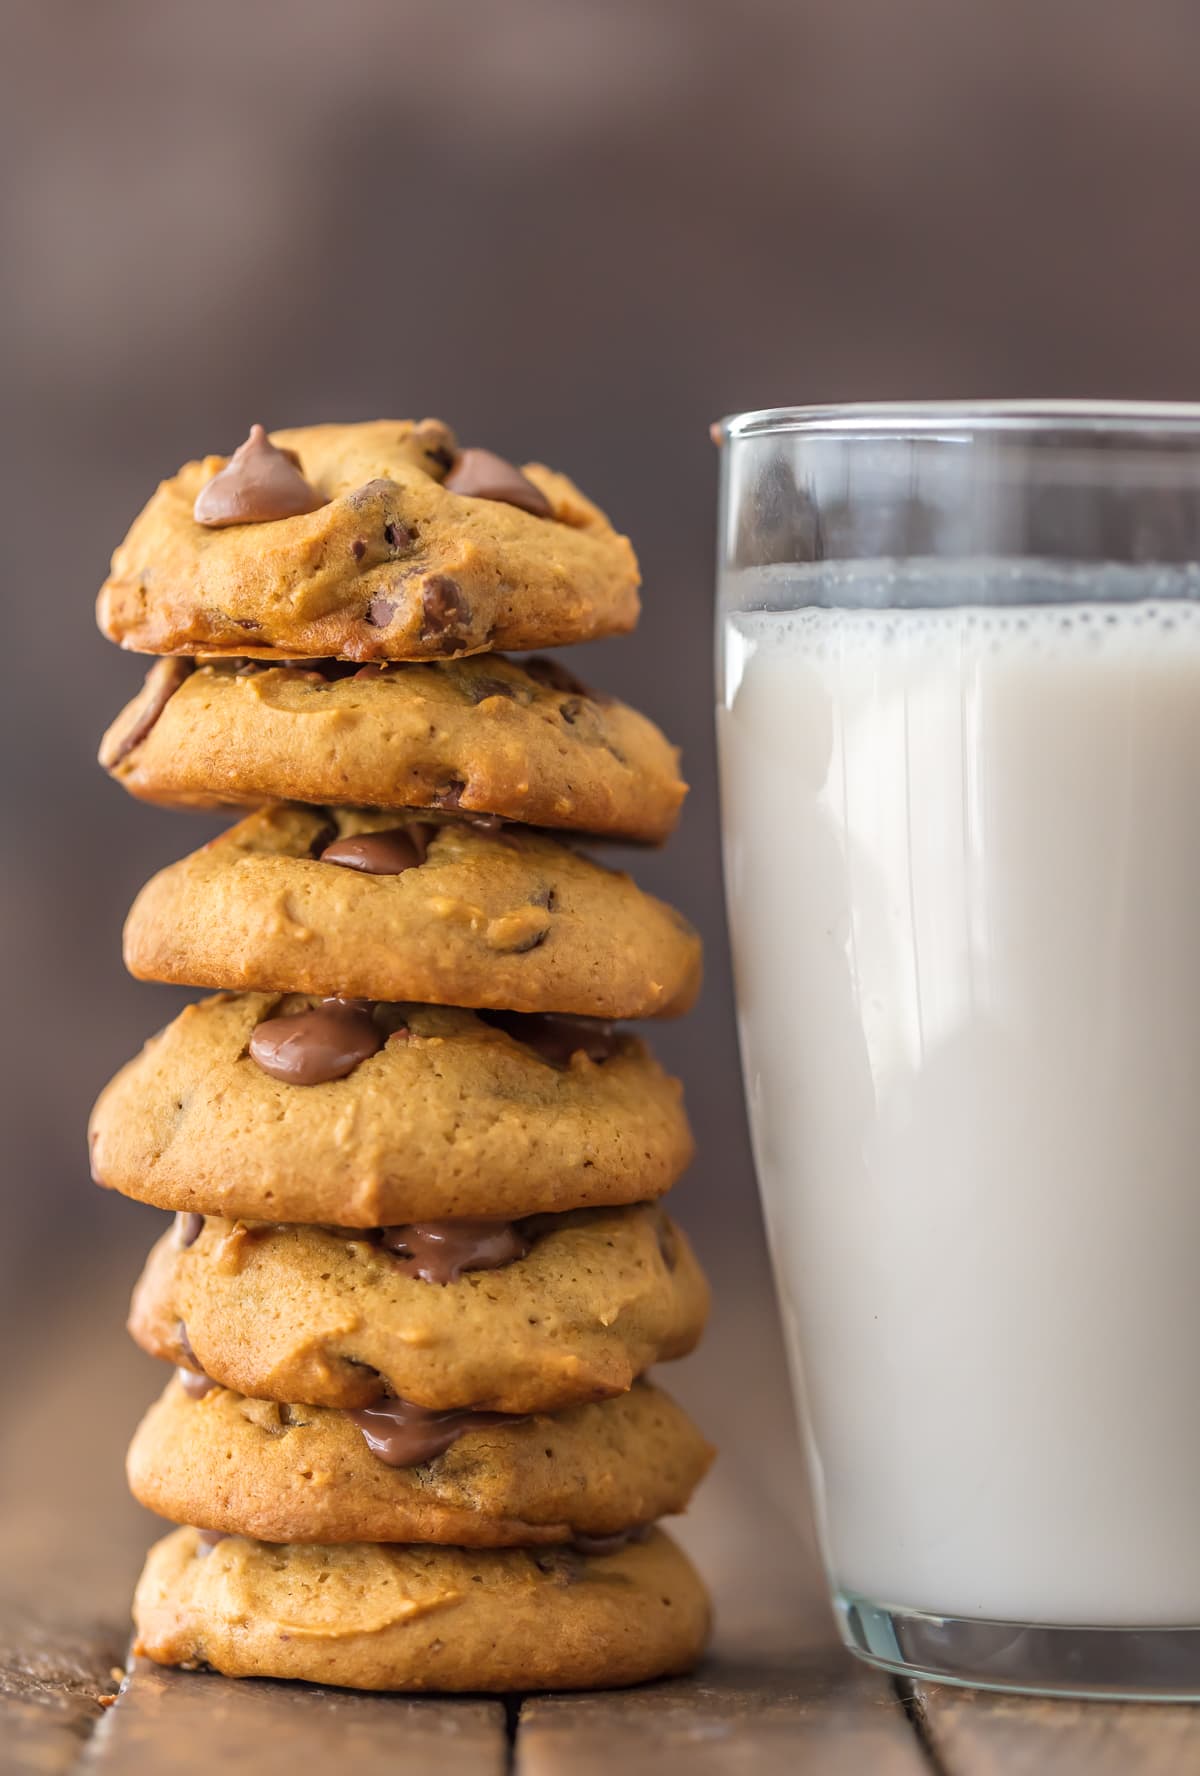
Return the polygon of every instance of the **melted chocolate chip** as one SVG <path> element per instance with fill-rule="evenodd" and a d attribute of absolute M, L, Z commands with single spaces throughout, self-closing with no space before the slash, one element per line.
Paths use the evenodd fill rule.
<path fill-rule="evenodd" d="M 257 1026 L 249 1042 L 249 1055 L 265 1073 L 291 1085 L 308 1086 L 343 1078 L 380 1049 L 385 1038 L 363 1003 L 333 999 L 309 1010 L 266 1020 Z"/>
<path fill-rule="evenodd" d="M 510 1221 L 499 1219 L 466 1219 L 433 1221 L 382 1228 L 379 1243 L 396 1256 L 398 1269 L 405 1275 L 443 1286 L 457 1281 L 464 1272 L 502 1268 L 525 1257 L 531 1244 Z"/>
<path fill-rule="evenodd" d="M 367 544 L 364 538 L 354 538 L 351 544 L 351 551 L 353 556 L 356 561 L 361 561 L 366 553 Z"/>
<path fill-rule="evenodd" d="M 326 503 L 302 474 L 297 453 L 274 446 L 261 425 L 253 425 L 246 441 L 237 449 L 224 467 L 202 487 L 194 503 L 193 516 L 197 522 L 211 528 L 254 522 L 273 521 L 310 512 Z"/>
<path fill-rule="evenodd" d="M 420 866 L 425 860 L 432 829 L 419 821 L 406 826 L 337 838 L 320 852 L 320 861 L 374 875 L 398 875 L 411 868 Z"/>
<path fill-rule="evenodd" d="M 180 1248 L 186 1249 L 196 1242 L 204 1228 L 204 1215 L 192 1212 L 181 1212 L 176 1214 L 175 1225 L 177 1242 Z"/>
<path fill-rule="evenodd" d="M 411 546 L 413 539 L 413 533 L 402 523 L 396 520 L 391 520 L 385 524 L 383 533 L 385 540 L 392 549 L 405 549 Z"/>
<path fill-rule="evenodd" d="M 387 663 L 374 663 L 362 667 L 353 672 L 352 676 L 356 679 L 380 678 L 385 676 L 389 669 Z"/>
<path fill-rule="evenodd" d="M 513 686 L 506 681 L 493 677 L 480 675 L 472 678 L 465 686 L 466 693 L 472 703 L 477 704 L 496 697 L 514 701 L 517 694 Z"/>
<path fill-rule="evenodd" d="M 433 790 L 430 806 L 439 813 L 452 811 L 459 816 L 455 826 L 469 826 L 471 833 L 480 833 L 487 838 L 494 838 L 497 844 L 508 845 L 509 851 L 520 851 L 519 829 L 509 825 L 502 813 L 478 813 L 472 808 L 463 808 L 462 802 L 463 790 L 467 789 L 466 783 L 448 783 L 444 789 Z"/>
<path fill-rule="evenodd" d="M 533 1563 L 540 1572 L 553 1579 L 561 1586 L 572 1585 L 584 1577 L 584 1570 L 579 1556 L 571 1549 L 540 1550 L 532 1555 Z"/>
<path fill-rule="evenodd" d="M 395 601 L 377 595 L 369 603 L 365 619 L 369 625 L 380 627 L 387 627 L 394 615 L 397 607 Z"/>
<path fill-rule="evenodd" d="M 503 1030 L 515 1040 L 532 1049 L 548 1064 L 560 1068 L 568 1067 L 573 1053 L 582 1052 L 597 1064 L 608 1060 L 618 1051 L 620 1039 L 612 1024 L 600 1020 L 566 1014 L 527 1014 L 499 1011 L 481 1011 L 476 1014 L 488 1023 Z"/>
<path fill-rule="evenodd" d="M 319 824 L 310 841 L 308 849 L 308 856 L 315 861 L 319 860 L 326 847 L 338 837 L 336 822 L 330 817 L 321 817 Z"/>
<path fill-rule="evenodd" d="M 434 792 L 431 805 L 437 811 L 454 811 L 459 813 L 458 825 L 468 827 L 473 831 L 488 837 L 495 837 L 512 849 L 519 849 L 515 832 L 501 815 L 461 809 L 461 797 L 467 786 L 464 782 L 455 780 Z"/>
<path fill-rule="evenodd" d="M 387 1398 L 366 1407 L 348 1410 L 347 1415 L 361 1432 L 371 1452 L 389 1466 L 404 1467 L 420 1465 L 440 1455 L 462 1436 L 475 1429 L 497 1424 L 519 1422 L 517 1415 L 468 1410 L 434 1411 L 400 1399 Z"/>
<path fill-rule="evenodd" d="M 577 1531 L 571 1541 L 572 1551 L 583 1556 L 602 1556 L 615 1553 L 631 1543 L 646 1541 L 650 1525 L 639 1525 L 607 1535 L 591 1535 Z"/>
<path fill-rule="evenodd" d="M 178 1366 L 176 1373 L 179 1382 L 185 1393 L 192 1399 L 201 1399 L 219 1385 L 205 1373 Z"/>
<path fill-rule="evenodd" d="M 454 453 L 446 446 L 440 445 L 426 448 L 425 455 L 444 470 L 448 471 L 453 467 L 455 459 Z"/>
<path fill-rule="evenodd" d="M 445 574 L 435 574 L 426 581 L 422 595 L 422 640 L 454 640 L 462 638 L 468 632 L 470 621 L 470 606 L 457 581 Z"/>
<path fill-rule="evenodd" d="M 109 769 L 114 768 L 147 738 L 172 697 L 194 669 L 194 662 L 189 659 L 169 657 L 157 661 L 147 675 L 142 695 L 135 704 L 132 720 L 124 732 L 119 733 L 106 751 L 102 763 Z"/>
<path fill-rule="evenodd" d="M 515 466 L 492 452 L 477 448 L 463 450 L 443 484 L 447 490 L 460 495 L 510 504 L 541 518 L 553 517 L 553 508 L 543 492 Z"/>

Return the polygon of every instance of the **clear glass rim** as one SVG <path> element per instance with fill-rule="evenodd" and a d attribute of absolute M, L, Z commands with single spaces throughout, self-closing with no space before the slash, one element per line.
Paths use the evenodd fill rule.
<path fill-rule="evenodd" d="M 711 427 L 715 443 L 782 434 L 898 439 L 913 437 L 968 437 L 978 434 L 1090 433 L 1198 437 L 1200 433 L 1200 403 L 1085 400 L 1002 400 L 998 401 L 939 401 L 823 404 L 762 409 L 727 416 Z"/>

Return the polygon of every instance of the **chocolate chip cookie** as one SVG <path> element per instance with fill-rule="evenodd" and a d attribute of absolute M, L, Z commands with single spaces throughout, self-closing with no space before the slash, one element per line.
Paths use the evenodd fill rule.
<path fill-rule="evenodd" d="M 176 1530 L 151 1549 L 135 1598 L 136 1651 L 167 1665 L 210 1666 L 229 1676 L 294 1678 L 360 1689 L 501 1692 L 619 1686 L 688 1670 L 708 1638 L 709 1604 L 703 1585 L 681 1550 L 659 1529 L 611 1554 L 586 1556 L 560 1549 L 472 1550 L 395 1544 L 283 1545 L 231 1536 L 216 1541 L 191 1527 Z"/>
<path fill-rule="evenodd" d="M 115 553 L 96 612 L 103 633 L 127 648 L 149 653 L 329 657 L 360 661 L 450 658 L 491 649 L 538 649 L 629 631 L 637 621 L 639 573 L 632 546 L 566 477 L 535 463 L 518 470 L 487 452 L 461 449 L 449 427 L 430 420 L 318 426 L 265 434 L 258 426 L 231 460 L 209 455 L 162 482 Z"/>
<path fill-rule="evenodd" d="M 652 1199 L 672 1185 L 691 1158 L 692 1144 L 678 1083 L 664 1073 L 639 1039 L 584 1020 L 487 1014 L 419 1005 L 337 1008 L 298 996 L 221 994 L 191 1005 L 113 1079 L 94 1108 L 90 1133 L 93 1175 L 105 1186 L 163 1208 L 263 1219 L 367 1227 L 447 1217 L 512 1216 Z"/>
<path fill-rule="evenodd" d="M 109 728 L 99 759 L 130 792 L 149 801 L 191 807 L 286 800 L 403 809 L 448 807 L 522 823 L 648 842 L 662 841 L 673 828 L 684 793 L 676 751 L 650 721 L 619 702 L 592 692 L 554 661 L 491 656 L 443 663 L 414 663 L 356 668 L 331 661 L 278 665 L 247 660 L 193 665 L 177 657 L 156 662 L 142 690 Z"/>
<path fill-rule="evenodd" d="M 389 1402 L 366 1414 L 256 1400 L 214 1385 L 194 1392 L 196 1378 L 172 1379 L 136 1432 L 127 1462 L 130 1488 L 142 1504 L 175 1522 L 274 1541 L 339 1543 L 354 1541 L 442 1543 L 468 1547 L 527 1546 L 576 1542 L 585 1549 L 684 1508 L 711 1461 L 711 1450 L 682 1409 L 655 1386 L 639 1381 L 626 1394 L 556 1413 L 514 1417 L 465 1413 L 389 1417 Z"/>
<path fill-rule="evenodd" d="M 326 811 L 286 804 L 253 813 L 220 838 L 156 875 L 138 895 L 125 927 L 125 963 L 136 977 L 198 986 L 255 989 L 615 1018 L 675 1016 L 689 1009 L 699 989 L 700 939 L 682 916 L 631 881 L 532 829 L 511 826 L 493 833 L 448 816 L 428 820 L 340 808 Z"/>
<path fill-rule="evenodd" d="M 617 1210 L 581 1211 L 520 1225 L 525 1251 L 491 1268 L 465 1268 L 452 1281 L 431 1281 L 414 1262 L 403 1231 L 386 1229 L 376 1236 L 311 1226 L 234 1222 L 213 1218 L 169 1230 L 153 1249 L 133 1297 L 129 1330 L 143 1349 L 255 1398 L 347 1408 L 368 1407 L 388 1394 L 436 1412 L 478 1407 L 505 1413 L 545 1412 L 622 1392 L 653 1363 L 686 1355 L 699 1338 L 708 1309 L 708 1287 L 683 1233 L 656 1207 L 640 1206 Z"/>

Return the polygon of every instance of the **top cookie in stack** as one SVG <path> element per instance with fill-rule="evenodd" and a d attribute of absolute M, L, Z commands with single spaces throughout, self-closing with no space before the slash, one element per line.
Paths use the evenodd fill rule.
<path fill-rule="evenodd" d="M 684 1414 L 644 1379 L 647 1366 L 691 1350 L 704 1321 L 708 1289 L 684 1237 L 655 1205 L 692 1151 L 678 1085 L 612 1020 L 683 1013 L 699 988 L 700 942 L 680 915 L 553 833 L 662 840 L 685 794 L 675 751 L 650 722 L 541 659 L 513 662 L 485 649 L 546 647 L 631 629 L 637 617 L 637 565 L 629 542 L 560 474 L 459 447 L 446 426 L 427 420 L 252 433 L 233 457 L 191 464 L 160 487 L 117 552 L 98 606 L 102 629 L 125 646 L 166 655 L 104 738 L 101 762 L 137 796 L 177 806 L 252 805 L 232 830 L 147 883 L 126 922 L 125 960 L 138 977 L 222 989 L 153 1039 L 101 1095 L 90 1130 L 96 1180 L 181 1215 L 149 1258 L 129 1327 L 142 1347 L 182 1368 L 135 1438 L 129 1473 L 137 1497 L 184 1526 L 152 1552 L 135 1605 L 141 1648 L 164 1662 L 379 1688 L 527 1689 L 627 1682 L 684 1668 L 702 1645 L 708 1611 L 702 1585 L 654 1519 L 684 1506 L 711 1453 Z"/>
<path fill-rule="evenodd" d="M 567 478 L 535 463 L 519 470 L 486 450 L 460 450 L 452 432 L 438 421 L 322 425 L 267 434 L 259 425 L 228 462 L 215 456 L 190 464 L 160 486 L 117 551 L 97 605 L 100 628 L 124 647 L 151 653 L 334 658 L 360 662 L 449 658 L 498 649 L 538 649 L 627 632 L 637 623 L 639 574 L 632 546 Z"/>

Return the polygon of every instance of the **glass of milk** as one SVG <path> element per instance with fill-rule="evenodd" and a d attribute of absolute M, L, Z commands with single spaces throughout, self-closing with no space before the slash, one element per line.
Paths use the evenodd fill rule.
<path fill-rule="evenodd" d="M 759 1175 L 834 1605 L 847 1645 L 899 1673 L 1047 1693 L 1200 1698 L 1200 407 L 1071 404 L 796 409 L 744 415 L 724 423 L 719 560 L 718 705 L 726 876 L 744 1071 Z"/>

